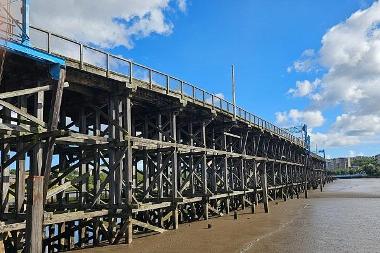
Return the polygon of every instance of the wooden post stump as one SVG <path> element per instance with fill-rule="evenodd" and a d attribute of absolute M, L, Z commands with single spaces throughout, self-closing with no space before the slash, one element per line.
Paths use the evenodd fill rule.
<path fill-rule="evenodd" d="M 32 253 L 41 252 L 43 251 L 42 247 L 43 233 L 42 234 L 43 226 L 43 196 L 44 176 L 29 176 L 28 180 L 28 184 L 27 195 L 28 193 L 27 202 L 27 207 L 26 230 L 26 253 Z"/>

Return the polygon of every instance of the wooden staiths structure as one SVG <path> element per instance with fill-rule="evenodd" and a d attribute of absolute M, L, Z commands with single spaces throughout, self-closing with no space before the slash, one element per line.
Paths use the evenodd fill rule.
<path fill-rule="evenodd" d="M 23 249 L 27 252 L 60 252 L 83 247 L 131 242 L 134 235 L 153 232 L 161 233 L 168 229 L 177 229 L 179 224 L 199 220 L 250 207 L 254 213 L 256 206 L 262 203 L 268 213 L 268 201 L 298 197 L 303 193 L 306 198 L 309 189 L 321 187 L 330 180 L 325 173 L 325 162 L 323 158 L 307 151 L 302 140 L 233 104 L 184 81 L 120 57 L 114 56 L 53 33 L 32 27 L 29 46 L 10 40 L 0 40 L 1 60 L 0 109 L 1 202 L 0 215 L 1 219 L 0 232 L 3 251 L 12 252 Z"/>

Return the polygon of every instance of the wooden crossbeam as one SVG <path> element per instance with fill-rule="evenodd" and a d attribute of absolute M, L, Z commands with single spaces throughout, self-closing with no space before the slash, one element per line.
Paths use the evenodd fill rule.
<path fill-rule="evenodd" d="M 173 213 L 172 215 L 172 211 L 170 211 L 163 217 L 162 217 L 161 221 L 164 222 L 168 220 L 172 217 Z"/>
<path fill-rule="evenodd" d="M 247 205 L 253 205 L 251 201 L 250 201 L 245 198 L 244 197 L 244 201 L 247 203 L 249 204 Z"/>
<path fill-rule="evenodd" d="M 50 188 L 59 182 L 69 174 L 83 163 L 86 163 L 92 160 L 93 158 L 93 156 L 90 157 L 88 156 L 85 157 L 87 158 L 81 159 L 75 164 L 68 167 L 65 172 L 60 175 L 53 180 L 49 185 L 49 189 Z"/>
<path fill-rule="evenodd" d="M 29 143 L 28 145 L 24 146 L 22 150 L 18 151 L 14 156 L 6 161 L 2 164 L 1 163 L 0 169 L 2 169 L 6 168 L 16 161 L 18 159 L 36 145 L 36 143 Z"/>
<path fill-rule="evenodd" d="M 132 222 L 131 219 L 128 219 L 123 225 L 120 229 L 117 235 L 112 243 L 113 244 L 117 244 L 127 231 Z"/>
<path fill-rule="evenodd" d="M 137 226 L 141 227 L 154 231 L 161 233 L 166 232 L 166 230 L 152 225 L 147 223 L 142 222 L 134 219 L 132 219 L 132 223 Z"/>
<path fill-rule="evenodd" d="M 12 111 L 37 124 L 45 128 L 47 127 L 47 124 L 39 119 L 33 116 L 28 113 L 23 111 L 17 107 L 9 103 L 4 101 L 5 100 L 0 100 L 0 105 L 7 108 Z"/>
<path fill-rule="evenodd" d="M 153 180 L 149 186 L 144 192 L 143 194 L 143 198 L 145 198 L 152 189 L 157 181 L 160 175 L 163 171 L 169 162 L 171 158 L 171 155 L 169 155 L 165 160 L 164 162 L 156 173 L 156 174 Z"/>
<path fill-rule="evenodd" d="M 126 135 L 128 135 L 128 131 L 119 125 L 119 123 L 115 120 L 110 119 L 108 115 L 101 110 L 96 106 L 92 105 L 88 105 L 88 106 L 96 111 L 105 119 L 109 121 L 109 123 L 116 127 L 117 129 L 121 131 Z"/>
<path fill-rule="evenodd" d="M 32 88 L 25 89 L 21 90 L 17 90 L 9 92 L 5 92 L 0 94 L 0 99 L 5 99 L 15 97 L 32 94 L 45 91 L 53 90 L 56 87 L 53 85 L 46 85 L 44 86 L 43 86 Z M 65 82 L 64 85 L 65 89 L 67 87 L 69 87 L 69 83 Z"/>
<path fill-rule="evenodd" d="M 0 144 L 11 143 L 15 143 L 22 142 L 26 143 L 31 142 L 35 142 L 53 137 L 61 137 L 69 135 L 69 132 L 61 130 L 56 130 L 52 131 L 32 134 L 28 134 L 20 136 L 17 136 L 5 138 L 0 139 Z"/>
<path fill-rule="evenodd" d="M 33 132 L 37 132 L 37 129 L 27 125 L 17 125 L 6 123 L 0 123 L 0 131 L 3 132 L 9 132 L 10 134 L 14 134 L 22 132 L 26 132 L 28 133 Z"/>
<path fill-rule="evenodd" d="M 73 185 L 79 182 L 84 180 L 90 176 L 89 172 L 84 174 L 70 181 L 66 182 L 63 184 L 59 186 L 49 190 L 47 193 L 47 194 L 46 198 L 50 198 L 64 191 L 69 188 Z"/>
<path fill-rule="evenodd" d="M 106 185 L 110 183 L 111 176 L 109 173 L 106 178 L 101 184 L 97 192 L 94 197 L 93 202 L 91 206 L 94 206 L 101 195 L 106 186 Z M 115 163 L 109 169 L 109 171 L 115 170 L 115 173 L 117 173 L 116 169 L 120 169 L 120 162 L 123 158 L 126 151 L 127 151 L 128 147 L 125 147 L 119 154 L 119 156 L 116 160 L 115 158 Z"/>
<path fill-rule="evenodd" d="M 218 210 L 214 208 L 209 204 L 207 204 L 208 206 L 208 210 L 211 211 L 216 214 L 220 216 L 223 216 L 223 213 Z"/>

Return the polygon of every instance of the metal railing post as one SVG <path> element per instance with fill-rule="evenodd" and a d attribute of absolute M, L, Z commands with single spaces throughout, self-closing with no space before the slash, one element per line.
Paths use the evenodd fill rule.
<path fill-rule="evenodd" d="M 84 64 L 83 61 L 83 44 L 80 44 L 80 69 L 83 69 Z"/>
<path fill-rule="evenodd" d="M 106 55 L 106 69 L 107 67 L 106 72 L 106 76 L 109 77 L 110 71 L 110 55 L 108 52 Z"/>
<path fill-rule="evenodd" d="M 153 84 L 152 75 L 152 71 L 153 70 L 149 69 L 149 81 L 150 89 L 153 89 Z"/>
<path fill-rule="evenodd" d="M 181 97 L 183 100 L 183 82 L 181 79 L 180 83 L 180 87 Z"/>
<path fill-rule="evenodd" d="M 169 75 L 166 75 L 166 94 L 169 94 L 170 88 L 170 83 L 169 78 L 170 80 Z"/>
<path fill-rule="evenodd" d="M 133 76 L 133 65 L 132 61 L 129 61 L 129 75 L 130 73 L 129 79 L 129 83 L 132 84 Z"/>
<path fill-rule="evenodd" d="M 51 53 L 51 33 L 49 32 L 46 34 L 48 35 L 47 44 L 47 49 L 48 53 Z"/>

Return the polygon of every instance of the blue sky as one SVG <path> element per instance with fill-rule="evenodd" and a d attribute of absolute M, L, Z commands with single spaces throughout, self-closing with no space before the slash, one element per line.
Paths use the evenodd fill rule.
<path fill-rule="evenodd" d="M 380 153 L 378 138 L 380 133 L 379 129 L 365 131 L 365 142 L 361 140 L 361 135 L 353 137 L 351 133 L 356 129 L 337 128 L 339 124 L 348 119 L 358 121 L 379 116 L 379 111 L 366 115 L 357 113 L 347 99 L 337 98 L 331 95 L 332 86 L 336 83 L 331 80 L 331 70 L 341 65 L 341 54 L 331 60 L 329 50 L 339 47 L 339 35 L 331 32 L 325 44 L 321 43 L 322 37 L 328 33 L 330 28 L 345 22 L 358 10 L 372 8 L 375 1 L 366 0 L 320 0 L 316 1 L 304 0 L 282 0 L 270 1 L 248 0 L 213 0 L 207 1 L 193 0 L 171 1 L 157 1 L 142 11 L 136 7 L 139 11 L 120 14 L 111 9 L 104 10 L 104 22 L 114 22 L 116 16 L 122 20 L 132 17 L 122 29 L 127 31 L 124 35 L 120 28 L 115 26 L 115 34 L 122 34 L 118 42 L 108 40 L 103 37 L 83 32 L 70 32 L 70 28 L 58 26 L 49 27 L 81 40 L 94 43 L 113 52 L 188 81 L 216 94 L 221 93 L 231 101 L 230 69 L 232 64 L 236 65 L 237 103 L 252 112 L 284 127 L 305 122 L 312 122 L 312 136 L 321 148 L 325 148 L 328 155 L 333 157 L 360 154 L 372 155 Z M 308 88 L 313 89 L 299 95 L 296 90 L 296 81 L 303 82 L 309 80 Z M 294 66 L 295 61 L 312 64 L 305 69 L 296 70 Z M 331 142 L 331 138 L 346 138 L 351 141 Z M 148 23 L 139 31 L 142 22 L 148 16 Z M 369 85 L 380 88 L 377 79 Z M 359 87 L 361 90 L 354 89 L 354 94 L 368 91 Z M 316 94 L 322 95 L 322 99 L 315 101 Z M 347 24 L 349 30 L 358 26 Z M 357 130 L 363 131 L 363 126 L 359 126 Z M 51 9 L 45 12 L 55 13 Z M 86 30 L 86 23 L 81 26 Z M 130 4 L 132 10 L 135 4 Z M 37 4 L 43 0 L 36 0 Z M 335 131 L 341 133 L 336 136 Z M 326 50 L 320 51 L 323 46 Z M 288 91 L 293 88 L 293 93 Z M 351 50 L 351 46 L 345 46 Z"/>

